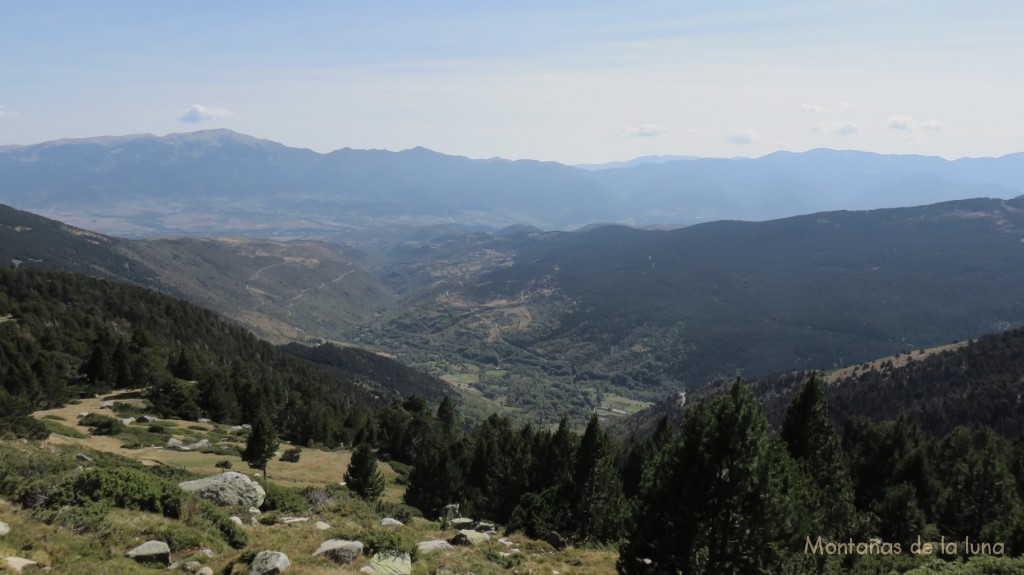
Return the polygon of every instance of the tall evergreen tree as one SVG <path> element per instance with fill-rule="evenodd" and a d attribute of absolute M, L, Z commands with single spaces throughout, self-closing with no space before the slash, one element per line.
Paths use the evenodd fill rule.
<path fill-rule="evenodd" d="M 247 441 L 245 450 L 242 454 L 242 459 L 248 463 L 250 467 L 262 470 L 265 479 L 267 475 L 266 466 L 273 456 L 279 444 L 278 435 L 269 416 L 264 407 L 260 406 L 252 423 L 251 432 Z"/>
<path fill-rule="evenodd" d="M 809 479 L 811 485 L 809 505 L 813 511 L 813 531 L 823 536 L 840 539 L 847 539 L 853 535 L 856 527 L 852 484 L 840 439 L 828 411 L 827 403 L 816 374 L 812 374 L 788 407 L 781 429 L 781 436 L 801 472 Z"/>
<path fill-rule="evenodd" d="M 621 548 L 617 569 L 623 575 L 658 573 L 775 573 L 787 549 L 797 548 L 797 536 L 807 535 L 795 507 L 796 474 L 791 458 L 770 431 L 768 423 L 746 386 L 737 381 L 727 393 L 689 411 L 684 420 L 681 435 L 645 482 L 639 507 L 632 520 L 634 527 L 629 539 Z"/>
<path fill-rule="evenodd" d="M 354 450 L 348 467 L 344 475 L 344 479 L 348 488 L 364 499 L 372 501 L 378 499 L 383 492 L 385 484 L 383 476 L 377 466 L 377 457 L 368 443 L 362 443 Z"/>

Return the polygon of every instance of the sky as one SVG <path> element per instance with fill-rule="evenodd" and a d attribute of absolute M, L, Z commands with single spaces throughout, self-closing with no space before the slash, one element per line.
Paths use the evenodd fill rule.
<path fill-rule="evenodd" d="M 142 133 L 163 134 L 221 128 L 323 152 L 345 147 L 399 150 L 418 146 L 467 157 L 551 160 L 571 164 L 625 160 L 644 155 L 759 156 L 779 150 L 827 148 L 958 157 L 995 156 L 1024 151 L 1024 2 L 871 0 L 550 2 L 231 1 L 103 1 L 0 0 L 0 145 L 37 143 L 54 139 Z"/>

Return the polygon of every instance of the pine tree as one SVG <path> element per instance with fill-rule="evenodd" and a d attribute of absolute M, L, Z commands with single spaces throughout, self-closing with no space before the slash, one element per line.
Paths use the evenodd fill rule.
<path fill-rule="evenodd" d="M 368 443 L 361 443 L 353 452 L 350 463 L 344 475 L 346 486 L 365 500 L 376 500 L 383 492 L 385 484 L 383 476 L 377 467 L 377 457 Z"/>
<path fill-rule="evenodd" d="M 644 483 L 639 507 L 632 519 L 634 527 L 629 539 L 621 548 L 617 569 L 623 575 L 655 573 L 772 573 L 784 561 L 783 550 L 798 548 L 797 537 L 806 533 L 795 504 L 796 473 L 792 460 L 770 431 L 768 423 L 748 389 L 737 380 L 728 393 L 690 410 L 685 417 L 680 437 L 667 450 Z"/>
<path fill-rule="evenodd" d="M 242 459 L 248 463 L 250 467 L 262 470 L 265 479 L 267 476 L 266 465 L 272 459 L 279 444 L 277 432 L 266 410 L 261 406 L 258 410 L 252 424 L 251 432 L 247 441 L 245 450 L 242 454 Z"/>
<path fill-rule="evenodd" d="M 812 526 L 815 533 L 828 537 L 846 539 L 853 535 L 855 527 L 855 511 L 853 503 L 853 490 L 848 467 L 842 449 L 840 439 L 828 411 L 827 403 L 816 374 L 812 374 L 788 407 L 781 429 L 781 436 L 801 472 L 808 478 L 810 485 L 810 505 L 814 517 Z"/>

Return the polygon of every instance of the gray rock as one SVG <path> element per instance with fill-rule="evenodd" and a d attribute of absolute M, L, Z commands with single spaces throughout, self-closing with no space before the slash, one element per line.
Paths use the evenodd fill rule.
<path fill-rule="evenodd" d="M 373 556 L 369 563 L 359 571 L 371 575 L 410 575 L 412 571 L 411 556 L 407 553 L 399 553 L 391 551 L 384 551 Z"/>
<path fill-rule="evenodd" d="M 201 547 L 195 550 L 195 553 L 206 557 L 211 558 L 215 557 L 215 552 L 209 548 Z"/>
<path fill-rule="evenodd" d="M 568 546 L 568 542 L 561 536 L 556 532 L 551 531 L 544 540 L 557 550 L 564 550 Z"/>
<path fill-rule="evenodd" d="M 318 549 L 311 554 L 315 557 L 323 555 L 340 564 L 349 564 L 360 556 L 363 552 L 364 544 L 358 541 L 353 541 L 336 539 L 332 539 L 322 543 Z"/>
<path fill-rule="evenodd" d="M 495 525 L 492 523 L 484 522 L 480 522 L 476 523 L 474 529 L 479 532 L 483 533 L 488 532 L 495 532 Z"/>
<path fill-rule="evenodd" d="M 395 519 L 388 517 L 381 519 L 380 525 L 385 526 L 404 526 L 403 523 Z"/>
<path fill-rule="evenodd" d="M 472 546 L 476 546 L 486 543 L 491 538 L 487 535 L 473 530 L 464 529 L 459 531 L 450 541 L 451 545 Z"/>
<path fill-rule="evenodd" d="M 184 452 L 191 452 L 211 447 L 211 443 L 208 439 L 204 439 L 192 444 L 185 444 L 180 440 L 176 438 L 169 438 L 165 447 L 168 449 Z"/>
<path fill-rule="evenodd" d="M 0 537 L 6 536 L 11 531 L 10 527 L 7 523 L 0 521 Z"/>
<path fill-rule="evenodd" d="M 332 528 L 331 525 L 325 522 L 321 521 L 317 521 L 315 525 L 316 529 L 321 530 L 327 530 Z"/>
<path fill-rule="evenodd" d="M 419 552 L 425 554 L 437 551 L 446 551 L 454 549 L 452 545 L 446 541 L 442 540 L 430 540 L 419 542 L 417 545 Z"/>
<path fill-rule="evenodd" d="M 194 561 L 187 561 L 182 564 L 181 569 L 187 572 L 191 573 L 195 573 L 203 567 L 202 563 L 192 560 Z"/>
<path fill-rule="evenodd" d="M 207 424 L 211 423 L 211 420 L 206 418 L 199 418 L 198 420 L 197 418 L 197 423 L 202 423 Z"/>
<path fill-rule="evenodd" d="M 217 475 L 197 480 L 183 482 L 178 485 L 184 490 L 195 493 L 201 497 L 221 506 L 261 507 L 267 494 L 260 485 L 241 473 L 228 471 Z"/>
<path fill-rule="evenodd" d="M 94 460 L 90 457 L 84 454 L 79 452 L 80 453 L 76 453 L 75 458 L 76 460 L 86 462 L 90 462 Z"/>
<path fill-rule="evenodd" d="M 135 420 L 139 423 L 151 423 L 155 422 L 160 421 L 160 418 L 152 415 L 142 415 Z"/>
<path fill-rule="evenodd" d="M 238 516 L 232 516 L 228 519 L 239 526 L 244 526 L 244 523 L 242 519 Z"/>
<path fill-rule="evenodd" d="M 136 418 L 132 417 L 128 417 L 126 418 L 122 418 L 121 421 L 124 425 L 129 425 L 135 422 Z"/>
<path fill-rule="evenodd" d="M 126 552 L 126 556 L 142 563 L 155 562 L 167 565 L 170 563 L 170 547 L 166 542 L 154 540 L 150 540 Z"/>
<path fill-rule="evenodd" d="M 282 517 L 282 523 L 287 524 L 291 524 L 307 522 L 309 521 L 309 517 Z"/>
<path fill-rule="evenodd" d="M 19 557 L 7 557 L 3 559 L 9 570 L 15 573 L 19 573 L 26 569 L 34 570 L 39 567 L 37 562 L 27 559 Z"/>
<path fill-rule="evenodd" d="M 457 530 L 468 529 L 472 529 L 475 522 L 472 518 L 455 518 L 450 521 L 452 527 Z"/>
<path fill-rule="evenodd" d="M 214 575 L 214 573 L 213 569 L 207 566 L 205 566 L 196 572 L 196 575 Z"/>
<path fill-rule="evenodd" d="M 286 554 L 274 551 L 261 551 L 255 558 L 251 564 L 249 570 L 249 575 L 275 575 L 286 572 L 290 565 L 290 561 Z"/>
<path fill-rule="evenodd" d="M 450 504 L 443 507 L 439 515 L 442 521 L 446 521 L 449 522 L 458 517 L 459 517 L 460 505 L 458 504 Z"/>

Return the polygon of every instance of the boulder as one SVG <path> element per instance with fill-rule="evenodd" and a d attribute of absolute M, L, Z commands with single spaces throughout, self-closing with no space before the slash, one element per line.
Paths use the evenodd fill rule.
<path fill-rule="evenodd" d="M 184 490 L 195 493 L 201 497 L 221 506 L 261 507 L 267 494 L 260 485 L 241 473 L 228 471 L 214 476 L 196 480 L 183 482 L 178 485 Z"/>
<path fill-rule="evenodd" d="M 208 566 L 205 566 L 196 572 L 196 575 L 214 575 L 214 573 L 213 569 Z"/>
<path fill-rule="evenodd" d="M 211 443 L 208 439 L 204 439 L 192 444 L 185 444 L 180 440 L 176 438 L 169 438 L 165 447 L 168 449 L 184 452 L 189 452 L 211 447 Z"/>
<path fill-rule="evenodd" d="M 412 571 L 411 556 L 407 553 L 400 553 L 392 551 L 384 551 L 373 556 L 368 564 L 359 571 L 371 575 L 410 575 Z"/>
<path fill-rule="evenodd" d="M 167 566 L 170 562 L 170 555 L 171 551 L 169 546 L 166 542 L 155 540 L 150 540 L 126 552 L 124 555 L 141 563 L 160 563 Z"/>
<path fill-rule="evenodd" d="M 0 521 L 0 537 L 2 537 L 6 535 L 11 531 L 10 527 L 7 523 Z"/>
<path fill-rule="evenodd" d="M 232 516 L 228 519 L 239 526 L 244 526 L 245 524 L 242 519 L 238 516 Z"/>
<path fill-rule="evenodd" d="M 564 550 L 568 546 L 568 542 L 561 536 L 556 532 L 551 531 L 544 540 L 557 550 Z"/>
<path fill-rule="evenodd" d="M 19 573 L 26 569 L 35 570 L 38 566 L 37 562 L 25 558 L 17 557 L 7 557 L 3 559 L 9 570 L 14 573 Z"/>
<path fill-rule="evenodd" d="M 315 557 L 323 555 L 340 564 L 349 564 L 360 556 L 363 552 L 363 543 L 357 541 L 353 541 L 336 539 L 332 539 L 322 543 L 318 549 L 311 554 Z"/>
<path fill-rule="evenodd" d="M 381 526 L 404 526 L 403 523 L 393 518 L 387 517 L 380 521 Z"/>
<path fill-rule="evenodd" d="M 286 517 L 281 518 L 282 523 L 287 524 L 291 524 L 307 522 L 309 521 L 309 517 Z"/>
<path fill-rule="evenodd" d="M 459 517 L 461 518 L 455 518 L 450 521 L 452 527 L 457 530 L 467 529 L 471 529 L 476 522 L 472 519 Z"/>
<path fill-rule="evenodd" d="M 491 538 L 487 535 L 473 530 L 464 529 L 459 531 L 450 541 L 451 545 L 472 546 L 476 546 L 486 543 Z"/>
<path fill-rule="evenodd" d="M 80 453 L 76 453 L 75 458 L 76 460 L 85 462 L 89 462 L 93 461 L 93 459 L 83 453 L 79 452 Z"/>
<path fill-rule="evenodd" d="M 452 545 L 446 541 L 442 540 L 430 540 L 419 542 L 417 545 L 419 552 L 425 554 L 437 551 L 447 551 L 453 549 Z"/>
<path fill-rule="evenodd" d="M 444 506 L 441 510 L 439 514 L 441 520 L 444 521 L 449 522 L 458 517 L 459 517 L 460 505 L 458 504 L 450 504 Z"/>
<path fill-rule="evenodd" d="M 276 575 L 285 572 L 290 566 L 290 561 L 286 554 L 274 551 L 262 551 L 256 555 L 250 566 L 249 571 L 249 575 Z"/>
<path fill-rule="evenodd" d="M 186 561 L 181 565 L 181 569 L 185 571 L 190 573 L 194 573 L 198 571 L 203 567 L 202 563 L 197 561 L 191 560 L 190 561 Z"/>
<path fill-rule="evenodd" d="M 477 522 L 474 529 L 479 532 L 483 533 L 488 532 L 495 532 L 495 524 L 491 523 L 480 521 L 482 522 Z"/>

